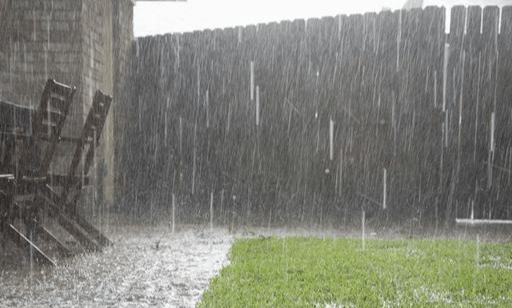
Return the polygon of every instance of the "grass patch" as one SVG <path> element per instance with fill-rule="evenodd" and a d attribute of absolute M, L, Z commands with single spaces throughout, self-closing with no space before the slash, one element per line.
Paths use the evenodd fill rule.
<path fill-rule="evenodd" d="M 198 307 L 512 307 L 512 244 L 478 243 L 467 241 L 433 240 L 367 240 L 363 251 L 361 239 L 347 238 L 325 238 L 295 237 L 283 238 L 271 237 L 269 238 L 238 239 L 231 248 L 229 255 L 231 264 L 220 271 L 219 275 L 213 278 Z"/>

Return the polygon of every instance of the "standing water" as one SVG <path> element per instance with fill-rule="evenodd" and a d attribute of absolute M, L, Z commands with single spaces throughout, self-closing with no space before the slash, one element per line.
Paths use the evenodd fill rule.
<path fill-rule="evenodd" d="M 194 307 L 208 286 L 210 279 L 217 274 L 220 269 L 228 263 L 227 254 L 234 237 L 225 230 L 215 228 L 208 236 L 204 231 L 192 226 L 182 226 L 176 230 L 176 234 L 169 234 L 168 226 L 164 225 L 152 227 L 134 225 L 121 227 L 112 225 L 107 235 L 115 244 L 98 254 L 85 254 L 76 258 L 62 260 L 56 268 L 39 268 L 34 264 L 34 270 L 25 274 L 15 271 L 0 271 L 0 307 Z"/>

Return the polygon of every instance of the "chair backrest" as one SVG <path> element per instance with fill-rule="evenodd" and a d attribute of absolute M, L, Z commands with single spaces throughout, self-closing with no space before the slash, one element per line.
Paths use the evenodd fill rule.
<path fill-rule="evenodd" d="M 112 101 L 112 97 L 104 94 L 99 89 L 95 94 L 92 106 L 85 122 L 81 137 L 76 142 L 75 150 L 67 176 L 68 177 L 63 192 L 62 200 L 67 200 L 67 194 L 71 193 L 70 188 L 78 183 L 81 175 L 87 175 L 93 161 L 95 150 L 100 138 Z M 82 174 L 76 174 L 79 169 Z M 82 162 L 82 168 L 78 168 Z"/>
<path fill-rule="evenodd" d="M 32 128 L 32 142 L 23 155 L 23 160 L 22 164 L 26 170 L 26 175 L 37 177 L 44 177 L 47 175 L 50 163 L 55 153 L 56 147 L 60 139 L 61 133 L 75 93 L 77 88 L 57 82 L 50 78 L 47 82 L 41 98 L 40 104 L 33 117 Z"/>

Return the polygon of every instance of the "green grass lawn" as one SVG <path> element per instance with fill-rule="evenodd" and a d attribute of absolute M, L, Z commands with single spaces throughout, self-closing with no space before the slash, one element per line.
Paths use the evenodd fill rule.
<path fill-rule="evenodd" d="M 436 240 L 367 240 L 363 246 L 361 239 L 348 238 L 273 237 L 269 238 L 238 239 L 231 248 L 229 256 L 231 264 L 220 271 L 219 275 L 213 278 L 198 307 L 512 307 L 512 244 L 479 243 L 468 241 Z"/>

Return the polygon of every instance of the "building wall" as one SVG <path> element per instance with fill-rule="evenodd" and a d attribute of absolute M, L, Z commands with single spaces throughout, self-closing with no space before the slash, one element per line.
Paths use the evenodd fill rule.
<path fill-rule="evenodd" d="M 96 90 L 100 89 L 105 93 L 109 94 L 113 93 L 112 32 L 112 0 L 100 0 L 98 1 L 82 1 L 81 31 L 80 35 L 81 45 L 81 88 L 79 93 L 83 102 L 81 106 L 84 121 L 91 104 Z M 85 191 L 86 195 L 93 196 L 85 208 L 91 210 L 94 215 L 99 208 L 99 204 L 112 204 L 113 198 L 112 184 L 113 148 L 112 112 L 109 112 L 109 116 L 102 133 L 102 140 L 96 156 L 95 171 L 97 176 L 91 186 Z"/>
<path fill-rule="evenodd" d="M 46 79 L 51 77 L 65 83 L 79 85 L 79 67 L 75 65 L 78 61 L 80 44 L 70 44 L 69 39 L 78 36 L 80 25 L 77 18 L 79 13 L 75 1 L 58 0 L 54 1 L 30 0 L 8 0 L 3 4 L 4 8 L 1 18 L 7 31 L 3 31 L 0 44 L 0 96 L 4 99 L 28 106 L 35 106 L 39 103 L 39 99 Z"/>
<path fill-rule="evenodd" d="M 38 105 L 47 78 L 78 87 L 63 135 L 68 136 L 78 136 L 81 132 L 96 90 L 100 90 L 114 97 L 113 107 L 118 102 L 116 98 L 122 91 L 126 72 L 125 65 L 133 35 L 133 2 L 129 0 L 3 0 L 0 4 L 0 46 L 0 98 L 19 104 L 34 107 Z M 112 107 L 102 133 L 101 143 L 96 156 L 96 169 L 90 172 L 100 175 L 94 179 L 97 186 L 93 194 L 87 192 L 83 195 L 97 195 L 95 200 L 85 200 L 86 204 L 92 201 L 98 201 L 103 204 L 112 205 L 114 196 L 114 114 L 118 108 Z"/>
<path fill-rule="evenodd" d="M 115 201 L 120 207 L 124 192 L 125 182 L 123 173 L 119 172 L 125 163 L 122 159 L 121 151 L 123 151 L 125 142 L 124 140 L 127 136 L 123 132 L 127 129 L 129 114 L 130 99 L 129 95 L 131 86 L 131 79 L 126 77 L 131 75 L 132 53 L 134 43 L 133 22 L 133 2 L 129 0 L 127 1 L 114 1 L 113 38 L 113 45 L 114 67 L 113 85 L 116 97 L 112 112 L 114 119 L 115 140 L 114 141 L 114 152 L 115 188 Z"/>

